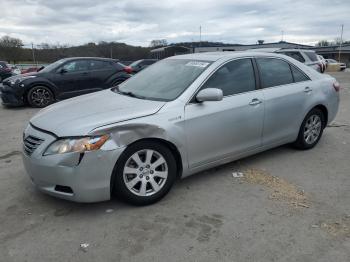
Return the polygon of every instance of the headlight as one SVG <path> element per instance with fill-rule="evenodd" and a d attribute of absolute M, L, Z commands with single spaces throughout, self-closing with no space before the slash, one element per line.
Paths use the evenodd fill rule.
<path fill-rule="evenodd" d="M 37 76 L 25 76 L 19 75 L 21 76 L 15 76 L 14 79 L 9 79 L 9 81 L 10 85 L 14 85 L 20 82 L 22 82 L 27 79 L 31 78 L 35 78 Z"/>
<path fill-rule="evenodd" d="M 44 155 L 62 154 L 72 152 L 80 152 L 91 151 L 100 149 L 105 142 L 109 139 L 109 135 L 101 135 L 103 136 L 85 137 L 77 138 L 65 139 L 61 139 L 56 141 L 49 146 L 44 153 Z"/>

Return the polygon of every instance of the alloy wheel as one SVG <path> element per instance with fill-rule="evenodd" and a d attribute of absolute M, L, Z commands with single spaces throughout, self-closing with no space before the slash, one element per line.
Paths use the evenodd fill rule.
<path fill-rule="evenodd" d="M 164 157 L 158 152 L 154 150 L 148 149 L 137 151 L 137 152 L 130 156 L 125 165 L 123 171 L 123 179 L 125 184 L 129 191 L 138 196 L 150 196 L 160 191 L 164 185 L 168 177 L 168 165 Z"/>
<path fill-rule="evenodd" d="M 306 143 L 309 144 L 313 144 L 319 138 L 322 128 L 322 122 L 320 116 L 316 115 L 311 115 L 307 120 L 305 124 L 303 136 Z"/>
<path fill-rule="evenodd" d="M 51 94 L 47 89 L 41 88 L 36 88 L 36 89 L 32 91 L 30 98 L 33 104 L 39 107 L 42 107 L 47 105 L 51 102 L 52 98 Z"/>

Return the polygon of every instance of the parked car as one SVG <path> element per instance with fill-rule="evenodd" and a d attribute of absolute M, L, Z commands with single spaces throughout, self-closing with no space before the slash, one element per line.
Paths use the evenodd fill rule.
<path fill-rule="evenodd" d="M 346 69 L 346 64 L 344 63 L 339 62 L 333 59 L 326 59 L 328 65 L 329 64 L 338 64 L 340 66 L 340 70 L 342 71 Z"/>
<path fill-rule="evenodd" d="M 302 63 L 314 69 L 319 72 L 323 73 L 322 70 L 322 65 L 320 61 L 318 60 L 317 55 L 314 50 L 294 49 L 281 49 L 274 52 L 282 54 L 289 56 Z"/>
<path fill-rule="evenodd" d="M 127 67 L 116 60 L 104 58 L 68 58 L 57 61 L 38 72 L 16 76 L 6 79 L 3 83 L 1 96 L 3 105 L 14 106 L 28 104 L 33 107 L 44 107 L 56 101 L 109 88 L 119 84 L 130 77 L 131 70 Z"/>
<path fill-rule="evenodd" d="M 133 74 L 134 73 L 137 73 L 142 70 L 158 61 L 157 59 L 142 59 L 134 62 L 129 65 L 132 69 Z"/>
<path fill-rule="evenodd" d="M 40 68 L 41 67 L 28 67 L 30 68 L 23 69 L 21 70 L 21 74 L 25 74 L 29 73 L 38 72 Z"/>
<path fill-rule="evenodd" d="M 339 85 L 333 77 L 320 73 L 289 57 L 273 53 L 243 52 L 201 53 L 177 56 L 162 60 L 116 87 L 96 93 L 90 94 L 60 102 L 40 111 L 30 121 L 24 132 L 23 159 L 25 168 L 34 184 L 41 191 L 60 198 L 80 202 L 93 202 L 107 200 L 114 194 L 133 204 L 142 205 L 154 203 L 167 194 L 176 179 L 287 143 L 292 143 L 300 149 L 311 149 L 318 143 L 326 126 L 335 118 L 339 103 Z"/>
<path fill-rule="evenodd" d="M 0 62 L 0 83 L 5 79 L 10 77 L 14 75 L 14 73 L 13 73 L 12 69 L 7 62 L 1 61 Z"/>
<path fill-rule="evenodd" d="M 317 55 L 317 57 L 321 65 L 321 73 L 324 73 L 327 67 L 327 62 L 322 55 Z"/>
<path fill-rule="evenodd" d="M 8 67 L 10 67 L 12 71 L 15 75 L 21 74 L 21 70 L 15 65 L 12 64 L 8 64 Z"/>

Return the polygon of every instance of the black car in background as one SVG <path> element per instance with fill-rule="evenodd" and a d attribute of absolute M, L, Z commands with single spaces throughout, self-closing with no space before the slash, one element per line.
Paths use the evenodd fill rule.
<path fill-rule="evenodd" d="M 157 59 L 141 59 L 143 60 L 138 60 L 134 62 L 129 65 L 131 68 L 133 73 L 136 73 L 144 69 L 150 65 L 158 61 Z"/>
<path fill-rule="evenodd" d="M 0 61 L 0 83 L 5 79 L 14 75 L 14 74 L 11 67 L 10 67 L 8 63 L 4 61 Z"/>
<path fill-rule="evenodd" d="M 17 106 L 27 104 L 33 107 L 44 107 L 56 101 L 69 98 L 76 96 L 106 89 L 119 84 L 130 77 L 131 69 L 128 67 L 113 59 L 90 57 L 92 58 L 68 58 L 59 60 L 49 65 L 38 72 L 20 75 L 11 77 L 3 81 L 3 86 L 0 90 L 3 104 L 9 106 Z"/>

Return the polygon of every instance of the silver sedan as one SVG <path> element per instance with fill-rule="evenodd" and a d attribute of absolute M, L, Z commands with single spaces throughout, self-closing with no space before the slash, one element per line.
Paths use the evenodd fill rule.
<path fill-rule="evenodd" d="M 278 54 L 251 52 L 222 52 L 184 55 L 168 58 L 149 67 L 120 85 L 110 89 L 60 102 L 42 110 L 32 118 L 24 132 L 23 157 L 25 167 L 34 185 L 41 191 L 57 197 L 79 202 L 93 202 L 107 200 L 114 194 L 131 203 L 139 205 L 151 204 L 165 196 L 177 178 L 182 178 L 206 169 L 284 144 L 292 143 L 299 149 L 310 149 L 317 144 L 326 125 L 336 117 L 339 101 L 339 85 L 334 78 L 321 74 L 291 58 Z"/>

